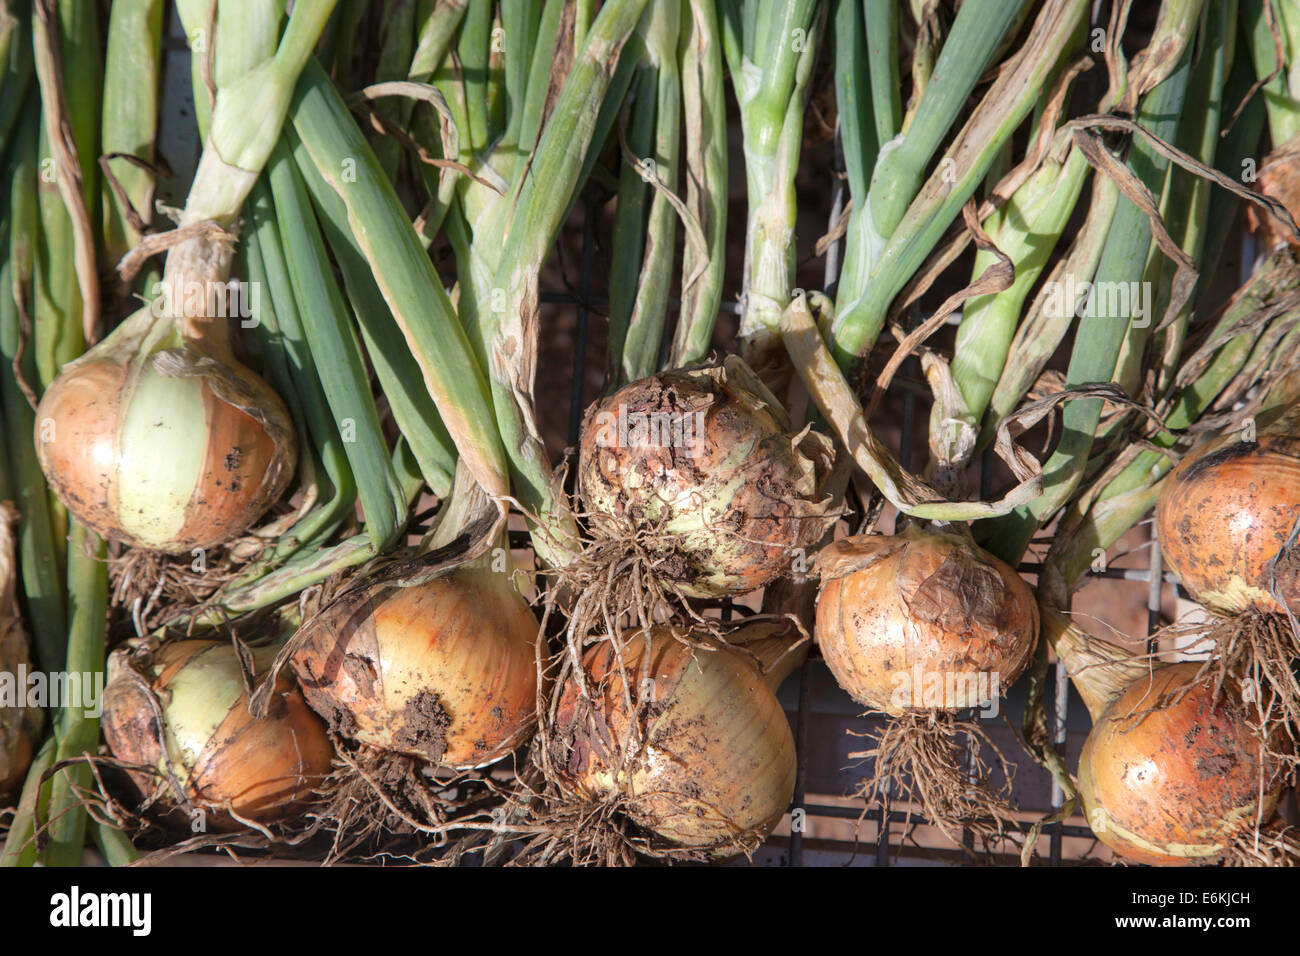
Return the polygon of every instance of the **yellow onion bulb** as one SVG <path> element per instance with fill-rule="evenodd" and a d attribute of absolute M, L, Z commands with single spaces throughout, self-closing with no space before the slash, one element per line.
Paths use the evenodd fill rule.
<path fill-rule="evenodd" d="M 17 603 L 17 571 L 14 529 L 19 513 L 7 502 L 0 501 L 0 798 L 12 793 L 21 786 L 33 756 L 33 751 L 42 722 L 41 709 L 26 706 L 26 688 L 19 683 L 19 675 L 31 668 L 30 648 Z"/>
<path fill-rule="evenodd" d="M 564 782 L 582 797 L 598 801 L 618 799 L 633 822 L 678 846 L 734 856 L 746 838 L 757 843 L 781 820 L 792 798 L 796 768 L 794 743 L 787 716 L 751 656 L 724 645 L 702 650 L 678 641 L 666 628 L 658 627 L 627 640 L 621 652 L 627 685 L 610 642 L 597 643 L 584 654 L 583 668 L 592 699 L 583 698 L 577 680 L 570 677 L 561 689 L 551 749 Z"/>
<path fill-rule="evenodd" d="M 1201 664 L 1188 662 L 1158 668 L 1150 676 L 1138 679 L 1104 709 L 1087 738 L 1080 758 L 1079 789 L 1088 822 L 1099 840 L 1132 862 L 1173 866 L 1211 862 L 1222 856 L 1235 841 L 1252 833 L 1257 823 L 1268 822 L 1280 796 L 1282 777 L 1263 755 L 1258 732 L 1248 721 L 1249 709 L 1235 680 L 1225 681 L 1224 692 L 1216 698 L 1211 683 L 1195 680 Z"/>
<path fill-rule="evenodd" d="M 324 609 L 312 622 L 290 661 L 309 702 L 343 736 L 376 748 L 459 770 L 484 766 L 506 756 L 526 740 L 535 723 L 537 617 L 506 575 L 468 565 L 409 588 L 381 585 L 361 591 Z"/>
<path fill-rule="evenodd" d="M 1282 611 L 1270 587 L 1270 566 L 1283 548 L 1300 512 L 1300 412 L 1290 411 L 1258 427 L 1253 435 L 1235 431 L 1200 445 L 1185 456 L 1167 478 L 1156 509 L 1156 523 L 1162 558 L 1197 602 L 1223 612 L 1236 613 L 1252 608 L 1265 611 Z M 1291 609 L 1300 613 L 1300 559 L 1288 555 L 1276 561 L 1274 572 L 1279 594 Z"/>
<path fill-rule="evenodd" d="M 581 438 L 578 471 L 579 490 L 588 513 L 610 517 L 621 533 L 661 532 L 668 541 L 655 573 L 672 580 L 686 596 L 715 597 L 748 592 L 770 583 L 790 568 L 797 551 L 817 543 L 827 525 L 827 509 L 818 499 L 819 470 L 828 454 L 824 437 L 812 432 L 792 437 L 787 413 L 741 360 L 730 358 L 723 366 L 666 371 L 623 387 L 588 409 Z"/>
<path fill-rule="evenodd" d="M 130 318 L 95 348 L 68 365 L 44 393 L 37 411 L 35 439 L 39 462 L 54 493 L 77 518 L 103 536 L 143 548 L 175 553 L 220 545 L 249 528 L 283 492 L 293 474 L 297 450 L 293 427 L 284 403 L 262 379 L 235 359 L 219 338 L 189 339 L 166 319 L 155 319 L 146 307 Z"/>
<path fill-rule="evenodd" d="M 150 794 L 164 781 L 163 800 L 167 807 L 181 803 L 167 782 L 172 773 L 192 806 L 206 811 L 209 824 L 221 829 L 239 825 L 237 818 L 267 823 L 291 818 L 330 772 L 333 749 L 325 725 L 307 705 L 299 689 L 287 675 L 278 676 L 267 715 L 259 720 L 250 714 L 241 669 L 233 647 L 225 641 L 187 640 L 164 643 L 139 672 L 125 649 L 111 655 L 101 723 L 110 751 L 121 761 L 157 769 L 157 774 L 138 769 L 130 774 L 142 794 Z M 255 672 L 267 672 L 278 648 L 271 646 L 253 650 Z"/>
<path fill-rule="evenodd" d="M 816 611 L 815 637 L 824 659 L 840 686 L 861 704 L 892 716 L 929 710 L 959 711 L 997 699 L 1026 668 L 1039 633 L 1037 604 L 1028 585 L 1007 565 L 981 549 L 962 534 L 910 524 L 896 535 L 858 535 L 833 542 L 817 554 L 817 568 L 822 580 Z"/>

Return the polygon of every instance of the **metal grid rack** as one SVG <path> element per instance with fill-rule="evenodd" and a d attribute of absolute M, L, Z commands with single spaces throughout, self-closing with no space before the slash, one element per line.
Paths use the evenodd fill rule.
<path fill-rule="evenodd" d="M 890 843 L 896 827 L 926 826 L 929 822 L 914 809 L 871 808 L 863 812 L 863 807 L 807 802 L 814 677 L 830 678 L 821 660 L 809 660 L 783 685 L 781 695 L 792 718 L 797 757 L 796 783 L 791 809 L 803 809 L 806 818 L 873 822 L 876 836 L 871 843 L 849 851 L 850 858 L 870 860 L 870 865 L 889 866 L 894 858 L 908 855 L 902 843 Z M 591 292 L 594 245 L 595 201 L 590 191 L 585 195 L 579 281 L 576 293 L 554 291 L 542 292 L 541 303 L 575 306 L 577 317 L 567 439 L 569 447 L 577 446 L 584 407 L 583 388 L 591 310 L 606 303 Z M 1158 543 L 1151 539 L 1148 568 L 1091 569 L 1089 576 L 1148 583 L 1146 633 L 1149 651 L 1155 649 L 1152 635 L 1160 625 L 1162 600 L 1166 583 L 1185 598 L 1176 580 L 1162 571 Z M 1054 740 L 1058 748 L 1065 748 L 1072 712 L 1076 723 L 1087 717 L 1061 663 L 1052 664 L 1054 678 L 1047 694 L 1054 717 Z M 807 865 L 805 827 L 792 830 L 786 838 L 771 839 L 760 852 L 761 861 L 773 865 L 798 867 Z M 1065 822 L 1045 826 L 1039 846 L 1046 843 L 1045 864 L 1062 866 L 1064 842 L 1069 838 L 1096 840 L 1088 826 Z M 899 461 L 911 461 L 917 395 L 909 389 L 903 390 Z M 1050 806 L 1026 808 L 1038 813 L 1061 808 L 1065 796 L 1047 771 L 1026 760 L 1017 764 L 1050 786 Z M 838 277 L 840 241 L 831 243 L 824 254 L 824 288 L 832 295 Z M 845 203 L 845 179 L 835 177 L 829 224 L 837 222 Z M 981 470 L 981 495 L 987 498 L 991 479 L 991 452 L 984 453 Z M 722 302 L 722 312 L 741 312 L 740 302 Z M 859 714 L 855 722 L 859 731 L 869 728 L 873 722 Z M 1028 562 L 1019 567 L 1020 572 L 1035 575 L 1040 567 Z M 722 605 L 724 620 L 731 617 L 731 601 Z M 973 835 L 965 834 L 964 846 L 973 850 Z M 671 335 L 670 327 L 664 335 L 665 347 Z M 837 149 L 836 168 L 843 168 Z M 835 689 L 846 703 L 849 696 Z M 1086 726 L 1079 726 L 1078 735 L 1086 733 Z"/>

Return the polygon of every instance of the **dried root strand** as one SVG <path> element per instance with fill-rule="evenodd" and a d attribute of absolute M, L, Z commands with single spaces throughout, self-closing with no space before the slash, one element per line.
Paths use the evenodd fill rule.
<path fill-rule="evenodd" d="M 321 788 L 320 798 L 311 811 L 312 828 L 333 835 L 323 863 L 344 861 L 399 860 L 417 864 L 444 865 L 457 861 L 486 832 L 491 833 L 506 829 L 500 825 L 507 786 L 495 780 L 488 770 L 444 772 L 404 755 L 390 753 L 336 739 L 337 760 L 334 772 Z M 470 839 L 452 837 L 456 833 L 469 833 Z"/>
<path fill-rule="evenodd" d="M 566 607 L 568 640 L 576 638 L 579 647 L 590 633 L 616 634 L 624 630 L 643 630 L 663 621 L 684 620 L 717 634 L 718 621 L 701 616 L 688 597 L 672 580 L 684 570 L 686 558 L 672 549 L 676 536 L 659 527 L 642 528 L 601 515 L 587 515 L 590 534 L 584 539 L 581 553 L 569 564 L 552 572 L 553 581 L 546 591 L 545 602 L 548 608 Z"/>
<path fill-rule="evenodd" d="M 520 777 L 499 815 L 519 835 L 501 862 L 510 866 L 552 866 L 556 865 L 624 867 L 646 860 L 662 863 L 707 862 L 722 856 L 744 855 L 749 859 L 765 839 L 763 835 L 752 831 L 734 833 L 729 841 L 710 848 L 677 846 L 643 829 L 632 820 L 626 798 L 618 793 L 599 800 L 580 794 L 558 781 L 541 778 L 536 787 Z M 534 760 L 545 746 L 534 746 Z"/>
<path fill-rule="evenodd" d="M 973 721 L 962 721 L 946 711 L 911 712 L 888 720 L 880 730 L 857 735 L 872 741 L 872 748 L 848 754 L 852 758 L 872 760 L 872 775 L 862 781 L 858 792 L 869 805 L 886 806 L 891 798 L 901 798 L 912 805 L 919 805 L 924 818 L 941 830 L 952 842 L 961 844 L 963 830 L 975 835 L 989 848 L 1019 836 L 1019 826 L 1008 798 L 1014 767 L 981 728 Z M 1006 782 L 999 788 L 989 778 L 996 767 Z M 992 765 L 980 755 L 985 746 L 995 755 Z M 958 746 L 958 734 L 964 736 L 970 748 Z"/>
<path fill-rule="evenodd" d="M 1300 867 L 1300 831 L 1293 827 L 1272 824 L 1240 838 L 1231 845 L 1223 859 L 1223 864 L 1228 867 Z"/>
<path fill-rule="evenodd" d="M 1278 614 L 1250 610 L 1230 617 L 1216 617 L 1199 641 L 1214 648 L 1197 673 L 1193 685 L 1210 685 L 1217 696 L 1230 678 L 1237 682 L 1266 750 L 1289 765 L 1297 762 L 1297 730 L 1300 726 L 1300 682 L 1292 665 L 1300 656 L 1300 635 L 1287 619 Z M 1278 748 L 1278 739 L 1289 741 L 1290 746 Z"/>
<path fill-rule="evenodd" d="M 109 558 L 108 567 L 111 589 L 110 603 L 113 610 L 127 620 L 135 636 L 144 636 L 180 614 L 195 614 L 206 608 L 226 584 L 239 577 L 249 562 L 235 557 L 229 549 L 218 549 L 204 557 L 203 562 L 191 555 L 170 555 L 139 548 L 124 548 L 120 554 Z"/>

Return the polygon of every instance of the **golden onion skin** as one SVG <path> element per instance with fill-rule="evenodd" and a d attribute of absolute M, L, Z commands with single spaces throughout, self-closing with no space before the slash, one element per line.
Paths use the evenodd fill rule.
<path fill-rule="evenodd" d="M 1014 570 L 957 533 L 922 529 L 912 523 L 895 535 L 861 535 L 835 541 L 818 553 L 817 564 L 822 580 L 816 611 L 815 638 L 827 664 L 840 686 L 862 705 L 893 716 L 932 708 L 917 705 L 917 695 L 924 699 L 926 680 L 951 685 L 954 693 L 943 695 L 944 711 L 983 705 L 981 688 L 991 688 L 994 674 L 1001 690 L 1009 687 L 1026 667 L 1036 643 L 1039 619 L 1032 591 Z M 914 688 L 919 673 L 924 686 Z"/>
<path fill-rule="evenodd" d="M 671 554 L 655 568 L 657 573 L 671 579 L 684 595 L 698 597 L 717 597 L 754 591 L 791 569 L 795 549 L 812 547 L 826 528 L 825 510 L 816 503 L 817 481 L 812 460 L 807 456 L 820 436 L 811 433 L 796 447 L 785 412 L 745 367 L 730 362 L 725 368 L 686 369 L 663 373 L 629 384 L 588 409 L 581 437 L 578 470 L 579 491 L 588 511 L 613 517 L 619 526 L 646 531 L 660 530 L 674 538 Z M 680 442 L 641 443 L 636 440 L 635 423 L 654 421 L 690 422 Z"/>
<path fill-rule="evenodd" d="M 121 355 L 108 352 L 70 364 L 46 391 L 37 410 L 35 439 L 39 462 L 54 492 L 73 514 L 103 536 L 139 547 L 174 553 L 216 546 L 245 531 L 279 497 L 292 477 L 296 456 L 292 423 L 283 402 L 259 377 L 230 357 L 222 363 L 244 393 L 240 404 L 259 410 L 260 419 L 220 396 L 207 375 L 166 376 L 148 359 L 135 373 Z"/>
<path fill-rule="evenodd" d="M 569 678 L 561 692 L 552 747 L 565 781 L 579 793 L 597 801 L 621 794 L 628 815 L 638 824 L 679 846 L 716 851 L 720 855 L 735 855 L 738 835 L 767 836 L 781 819 L 792 799 L 796 768 L 794 744 L 786 714 L 749 657 L 732 649 L 697 650 L 673 638 L 664 628 L 630 639 L 622 652 L 634 707 L 652 692 L 654 698 L 641 706 L 638 718 L 646 748 L 632 758 L 630 774 L 620 770 L 622 752 L 630 740 L 630 720 L 623 681 L 611 644 L 603 641 L 584 654 L 584 670 L 595 704 L 583 700 L 576 680 Z"/>
<path fill-rule="evenodd" d="M 1231 433 L 1201 445 L 1184 457 L 1165 482 L 1156 510 L 1156 525 L 1164 561 L 1198 602 L 1219 611 L 1237 613 L 1253 607 L 1265 611 L 1282 611 L 1270 590 L 1268 566 L 1282 548 L 1300 512 L 1300 430 L 1292 413 L 1259 428 L 1254 442 L 1242 441 L 1239 433 Z M 1278 588 L 1287 606 L 1300 613 L 1300 560 L 1279 561 L 1276 570 Z"/>
<path fill-rule="evenodd" d="M 220 830 L 240 826 L 225 810 L 245 819 L 271 823 L 291 817 L 330 773 L 333 750 L 324 723 L 307 706 L 299 689 L 286 675 L 278 676 L 267 717 L 257 720 L 249 712 L 239 665 L 231 645 L 221 641 L 187 640 L 164 643 L 154 654 L 149 673 L 145 675 L 161 708 L 166 732 L 166 760 L 154 709 L 140 684 L 123 669 L 130 664 L 116 663 L 104 692 L 102 723 L 105 738 L 114 756 L 125 762 L 155 767 L 165 774 L 169 763 L 190 801 L 210 812 L 209 823 Z M 139 770 L 130 775 L 143 794 L 153 791 L 160 778 Z M 256 671 L 263 674 L 274 656 L 275 646 L 254 651 Z M 169 788 L 162 799 L 169 805 L 174 799 Z"/>
<path fill-rule="evenodd" d="M 524 741 L 535 723 L 536 693 L 535 647 L 539 626 L 536 616 L 505 574 L 465 567 L 412 587 L 380 586 L 326 609 L 312 624 L 310 633 L 290 661 L 311 706 L 344 736 L 378 748 L 458 769 L 480 767 L 506 756 Z"/>
<path fill-rule="evenodd" d="M 1182 866 L 1215 861 L 1237 837 L 1250 835 L 1257 821 L 1267 822 L 1280 797 L 1281 779 L 1266 767 L 1262 814 L 1258 814 L 1261 779 L 1261 750 L 1257 734 L 1247 725 L 1247 708 L 1231 681 L 1217 701 L 1209 683 L 1194 681 L 1201 664 L 1187 662 L 1158 668 L 1149 679 L 1138 679 L 1110 705 L 1095 723 L 1080 756 L 1079 789 L 1089 824 L 1100 840 L 1129 861 L 1166 866 Z M 1163 707 L 1162 698 L 1186 688 L 1184 696 Z"/>

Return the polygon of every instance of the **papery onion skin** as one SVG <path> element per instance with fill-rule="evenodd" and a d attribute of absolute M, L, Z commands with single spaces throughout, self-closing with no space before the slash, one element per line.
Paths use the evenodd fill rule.
<path fill-rule="evenodd" d="M 140 771 L 130 774 L 143 795 L 151 792 L 166 775 L 168 763 L 192 803 L 210 812 L 209 824 L 221 830 L 241 825 L 229 814 L 264 823 L 284 820 L 294 815 L 330 772 L 333 749 L 323 722 L 307 706 L 299 689 L 287 675 L 278 676 L 268 715 L 260 720 L 251 716 L 238 663 L 231 645 L 221 641 L 185 640 L 165 643 L 155 652 L 146 678 L 162 709 L 167 745 L 165 760 L 155 711 L 139 682 L 129 676 L 124 659 L 115 660 L 105 692 L 102 720 L 104 735 L 114 756 L 125 762 L 157 767 L 163 777 Z M 254 651 L 256 671 L 262 675 L 276 652 L 274 647 Z M 167 806 L 177 801 L 169 787 L 162 798 Z"/>
<path fill-rule="evenodd" d="M 630 774 L 619 771 L 622 750 L 630 740 L 630 720 L 621 673 L 610 643 L 595 644 L 583 657 L 586 680 L 594 696 L 594 706 L 583 700 L 576 680 L 569 678 L 561 692 L 552 747 L 565 781 L 583 796 L 599 801 L 621 793 L 629 816 L 638 824 L 679 846 L 712 850 L 723 856 L 741 852 L 735 841 L 743 834 L 765 837 L 781 819 L 792 799 L 796 767 L 793 737 L 783 709 L 749 657 L 730 648 L 696 649 L 674 638 L 665 628 L 655 628 L 650 634 L 631 637 L 622 651 L 634 707 L 653 691 L 653 699 L 640 709 L 639 725 L 648 739 L 645 749 L 633 754 Z"/>
<path fill-rule="evenodd" d="M 1197 602 L 1223 612 L 1235 613 L 1254 608 L 1270 612 L 1283 610 L 1270 590 L 1269 565 L 1284 545 L 1300 512 L 1300 422 L 1292 411 L 1257 429 L 1255 441 L 1243 441 L 1240 432 L 1228 433 L 1191 451 L 1168 476 L 1156 509 L 1156 525 L 1163 559 Z M 1300 559 L 1277 561 L 1276 582 L 1282 599 L 1294 611 L 1300 611 Z"/>
<path fill-rule="evenodd" d="M 1139 679 L 1107 707 L 1090 732 L 1080 757 L 1079 788 L 1088 822 L 1099 840 L 1130 861 L 1155 865 L 1182 866 L 1211 862 L 1221 856 L 1235 839 L 1250 835 L 1257 821 L 1268 822 L 1280 795 L 1282 781 L 1271 766 L 1264 769 L 1263 805 L 1260 813 L 1261 749 L 1257 734 L 1247 723 L 1247 709 L 1233 680 L 1225 683 L 1225 694 L 1216 700 L 1210 683 L 1194 681 L 1201 664 L 1187 662 L 1158 668 L 1149 679 Z M 1162 698 L 1186 690 L 1181 699 L 1162 707 Z"/>
<path fill-rule="evenodd" d="M 796 446 L 785 413 L 746 367 L 736 361 L 719 368 L 686 369 L 666 372 L 629 384 L 588 409 L 581 437 L 577 478 L 586 510 L 609 516 L 626 527 L 675 536 L 671 553 L 656 572 L 671 579 L 683 594 L 696 597 L 716 597 L 753 591 L 789 571 L 798 549 L 809 548 L 819 540 L 826 525 L 826 510 L 818 503 L 815 458 L 823 454 L 821 436 L 811 432 Z M 638 424 L 647 436 L 650 422 L 681 424 L 681 441 L 638 442 Z"/>
<path fill-rule="evenodd" d="M 524 741 L 535 723 L 537 618 L 505 574 L 465 566 L 421 584 L 408 587 L 379 586 L 325 610 L 311 625 L 310 634 L 290 660 L 311 706 L 345 736 L 371 746 L 458 769 L 480 767 L 506 756 Z"/>
<path fill-rule="evenodd" d="M 1254 189 L 1280 202 L 1293 217 L 1300 222 L 1300 136 L 1293 136 L 1288 141 L 1273 149 L 1259 165 Z M 1300 248 L 1300 240 L 1270 213 L 1252 203 L 1246 203 L 1247 226 L 1265 251 L 1275 246 L 1287 244 L 1294 248 Z"/>
<path fill-rule="evenodd" d="M 23 706 L 27 688 L 17 682 L 20 672 L 31 669 L 32 662 L 29 642 L 23 624 L 17 600 L 18 574 L 15 529 L 20 515 L 8 502 L 0 501 L 0 680 L 7 680 L 16 699 L 0 701 L 0 798 L 14 792 L 22 783 L 32 759 L 34 748 L 43 720 L 41 709 Z"/>
<path fill-rule="evenodd" d="M 820 551 L 816 560 L 822 583 L 817 605 L 815 637 L 830 670 L 842 688 L 864 706 L 894 716 L 926 709 L 927 681 L 946 689 L 936 696 L 943 710 L 955 711 L 981 705 L 1014 682 L 1027 665 L 1036 642 L 1039 622 L 1037 606 L 1030 588 L 1013 569 L 956 532 L 922 529 L 913 524 L 894 535 L 861 535 L 838 540 Z M 922 687 L 914 687 L 920 674 Z"/>
<path fill-rule="evenodd" d="M 293 426 L 283 402 L 266 383 L 232 357 L 193 356 L 192 360 L 211 363 L 242 392 L 239 408 L 214 390 L 215 378 L 203 374 L 165 375 L 151 356 L 134 370 L 130 360 L 137 357 L 130 347 L 97 349 L 68 366 L 45 392 L 37 410 L 35 440 L 40 465 L 57 497 L 83 522 L 103 536 L 139 547 L 177 554 L 220 545 L 248 529 L 283 492 L 294 472 L 296 449 Z"/>

